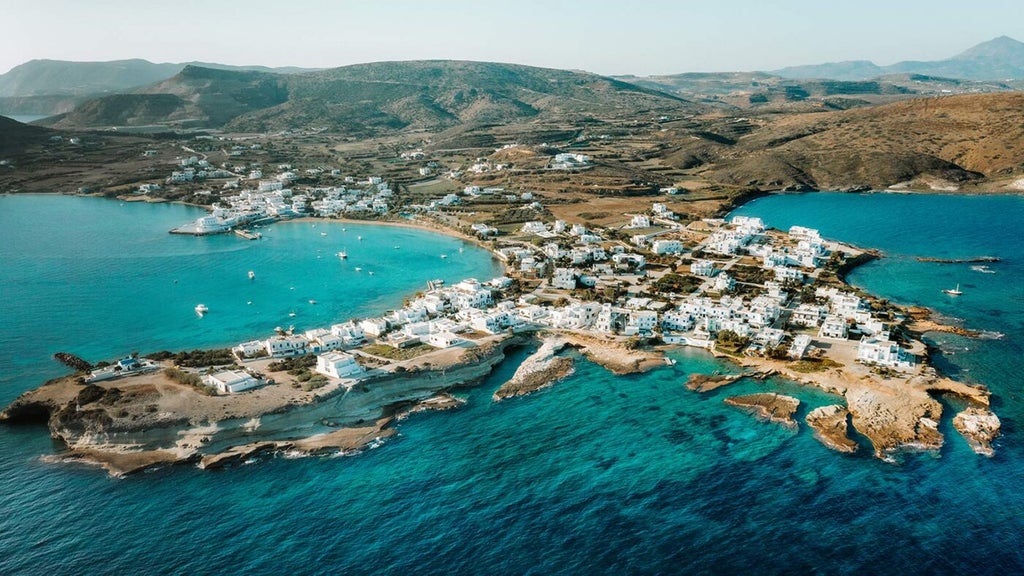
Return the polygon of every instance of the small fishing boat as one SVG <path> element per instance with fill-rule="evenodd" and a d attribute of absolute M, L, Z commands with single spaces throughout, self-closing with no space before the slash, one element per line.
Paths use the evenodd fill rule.
<path fill-rule="evenodd" d="M 963 294 L 963 293 L 959 288 L 959 282 L 954 289 L 944 289 L 943 292 L 948 295 L 954 296 L 958 296 Z"/>
<path fill-rule="evenodd" d="M 355 271 L 357 272 L 361 272 L 362 270 L 362 268 L 360 267 L 355 267 Z"/>
<path fill-rule="evenodd" d="M 343 250 L 339 252 L 338 251 L 337 255 L 340 259 L 344 260 L 348 258 L 347 251 Z"/>
<path fill-rule="evenodd" d="M 309 299 L 308 302 L 309 304 L 313 305 L 317 304 L 317 301 L 314 299 Z"/>
<path fill-rule="evenodd" d="M 326 237 L 327 235 L 327 233 L 325 232 L 320 232 L 320 236 L 322 237 Z"/>
<path fill-rule="evenodd" d="M 448 257 L 447 254 L 442 254 L 440 255 L 441 259 L 446 259 Z"/>
<path fill-rule="evenodd" d="M 200 303 L 195 306 L 195 312 L 199 315 L 201 316 L 208 312 L 208 307 L 204 304 Z"/>
<path fill-rule="evenodd" d="M 360 241 L 362 241 L 363 238 L 360 234 L 358 237 L 357 235 L 357 240 Z"/>
<path fill-rule="evenodd" d="M 251 281 L 252 280 L 255 278 L 255 274 L 254 271 L 250 270 L 249 272 L 248 270 L 248 277 Z"/>

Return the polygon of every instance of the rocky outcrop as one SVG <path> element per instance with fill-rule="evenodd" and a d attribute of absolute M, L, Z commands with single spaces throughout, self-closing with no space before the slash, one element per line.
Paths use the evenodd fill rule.
<path fill-rule="evenodd" d="M 493 395 L 493 400 L 498 401 L 506 398 L 528 394 L 550 385 L 556 381 L 567 376 L 572 372 L 574 364 L 572 358 L 555 356 L 568 344 L 564 339 L 557 337 L 550 337 L 545 340 L 539 349 L 521 364 L 511 379 L 502 385 Z"/>
<path fill-rule="evenodd" d="M 760 393 L 727 398 L 723 401 L 729 405 L 738 407 L 745 410 L 762 420 L 781 424 L 789 429 L 794 430 L 799 426 L 793 417 L 801 402 L 793 397 L 772 393 Z"/>
<path fill-rule="evenodd" d="M 600 365 L 615 374 L 620 375 L 646 372 L 656 367 L 665 365 L 663 353 L 637 349 L 630 349 L 625 340 L 566 331 L 558 333 L 569 346 L 579 349 L 588 360 Z"/>
<path fill-rule="evenodd" d="M 814 437 L 829 448 L 840 452 L 849 453 L 856 452 L 858 444 L 849 437 L 849 421 L 850 413 L 844 406 L 838 405 L 821 406 L 813 410 L 808 414 L 805 420 L 814 432 Z"/>
<path fill-rule="evenodd" d="M 938 429 L 938 422 L 942 413 L 942 405 L 922 390 L 916 390 L 908 386 L 905 390 L 896 390 L 879 386 L 870 387 L 847 388 L 845 395 L 852 417 L 853 426 L 871 441 L 877 457 L 890 461 L 900 451 L 939 450 L 945 441 Z"/>
<path fill-rule="evenodd" d="M 954 416 L 953 423 L 955 428 L 968 442 L 971 447 L 976 453 L 990 457 L 994 455 L 992 444 L 993 440 L 999 435 L 1001 423 L 997 415 L 987 409 L 976 407 L 970 407 Z"/>
<path fill-rule="evenodd" d="M 744 377 L 742 374 L 728 375 L 722 375 L 716 374 L 712 375 L 700 374 L 690 374 L 685 385 L 688 390 L 699 392 L 708 392 L 733 383 Z"/>

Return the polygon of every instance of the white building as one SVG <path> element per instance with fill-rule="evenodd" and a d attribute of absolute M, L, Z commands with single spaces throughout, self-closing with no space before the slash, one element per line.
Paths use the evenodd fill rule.
<path fill-rule="evenodd" d="M 735 287 L 735 280 L 727 273 L 723 272 L 716 277 L 714 283 L 714 290 L 718 292 L 731 292 Z"/>
<path fill-rule="evenodd" d="M 261 381 L 244 371 L 224 371 L 205 376 L 205 383 L 214 388 L 221 394 L 232 394 L 255 388 L 261 385 Z"/>
<path fill-rule="evenodd" d="M 692 275 L 703 277 L 712 277 L 715 273 L 714 263 L 712 261 L 704 259 L 693 260 L 690 266 L 690 271 Z"/>
<path fill-rule="evenodd" d="M 628 336 L 639 335 L 644 336 L 652 334 L 658 323 L 658 316 L 656 312 L 648 310 L 631 310 L 628 314 L 628 318 L 622 334 Z"/>
<path fill-rule="evenodd" d="M 633 216 L 627 228 L 649 228 L 651 225 L 650 219 L 645 215 L 639 214 Z"/>
<path fill-rule="evenodd" d="M 555 268 L 550 284 L 553 288 L 567 290 L 571 290 L 576 288 L 576 279 L 579 272 L 573 268 Z"/>
<path fill-rule="evenodd" d="M 796 307 L 792 312 L 790 318 L 790 323 L 795 326 L 812 327 L 816 327 L 823 321 L 827 314 L 826 308 L 818 305 L 803 303 Z"/>
<path fill-rule="evenodd" d="M 383 318 L 371 318 L 360 321 L 359 325 L 365 335 L 376 338 L 387 332 L 389 326 L 387 320 Z"/>
<path fill-rule="evenodd" d="M 903 349 L 894 341 L 864 336 L 858 346 L 858 352 L 857 359 L 865 363 L 895 368 L 899 367 L 908 368 L 914 366 L 915 357 Z"/>
<path fill-rule="evenodd" d="M 812 341 L 811 337 L 805 334 L 801 334 L 796 336 L 789 350 L 789 356 L 797 361 L 802 358 L 810 346 Z"/>
<path fill-rule="evenodd" d="M 352 355 L 342 352 L 335 351 L 317 356 L 317 364 L 315 371 L 321 374 L 335 378 L 347 378 L 363 372 L 363 368 L 357 363 Z"/>
<path fill-rule="evenodd" d="M 655 240 L 652 244 L 651 250 L 656 254 L 677 254 L 683 251 L 682 243 L 678 240 L 665 239 L 663 240 Z"/>
<path fill-rule="evenodd" d="M 840 339 L 846 339 L 848 336 L 848 326 L 846 320 L 840 316 L 834 315 L 828 315 L 823 321 L 817 335 L 821 338 Z"/>
<path fill-rule="evenodd" d="M 297 335 L 280 335 L 267 339 L 264 343 L 264 348 L 268 355 L 275 357 L 280 357 L 293 356 L 305 354 L 306 350 L 307 341 L 303 336 Z"/>
<path fill-rule="evenodd" d="M 248 357 L 250 358 L 255 356 L 265 349 L 264 341 L 255 340 L 253 341 L 244 342 L 232 348 L 232 352 L 237 356 L 242 357 Z"/>

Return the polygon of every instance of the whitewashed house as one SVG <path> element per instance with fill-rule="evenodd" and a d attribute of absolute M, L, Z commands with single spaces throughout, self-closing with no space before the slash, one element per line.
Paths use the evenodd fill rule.
<path fill-rule="evenodd" d="M 715 269 L 714 262 L 704 259 L 698 259 L 691 262 L 690 269 L 691 274 L 701 277 L 712 277 L 715 273 Z"/>
<path fill-rule="evenodd" d="M 895 368 L 912 368 L 915 362 L 915 357 L 902 348 L 894 341 L 865 336 L 861 340 L 858 346 L 858 352 L 857 359 L 865 363 Z"/>
<path fill-rule="evenodd" d="M 846 319 L 840 316 L 831 314 L 825 317 L 819 329 L 818 335 L 820 338 L 837 339 L 846 339 L 848 336 L 848 325 Z"/>
<path fill-rule="evenodd" d="M 682 244 L 679 240 L 669 239 L 665 239 L 661 240 L 655 240 L 652 244 L 651 248 L 654 253 L 662 255 L 667 254 L 680 254 L 683 250 Z"/>
<path fill-rule="evenodd" d="M 555 268 L 553 275 L 550 281 L 550 285 L 555 289 L 572 290 L 576 288 L 578 270 L 571 268 Z"/>
<path fill-rule="evenodd" d="M 358 364 L 353 356 L 344 352 L 334 351 L 318 356 L 315 371 L 324 375 L 335 378 L 348 378 L 363 372 L 363 368 Z"/>
<path fill-rule="evenodd" d="M 306 353 L 306 347 L 308 342 L 302 335 L 279 335 L 270 338 L 264 341 L 264 348 L 268 355 L 275 357 L 284 357 L 301 355 Z"/>
<path fill-rule="evenodd" d="M 204 378 L 206 384 L 216 389 L 219 394 L 234 394 L 255 388 L 261 385 L 262 382 L 246 372 L 238 370 L 232 371 L 228 370 L 206 375 Z"/>

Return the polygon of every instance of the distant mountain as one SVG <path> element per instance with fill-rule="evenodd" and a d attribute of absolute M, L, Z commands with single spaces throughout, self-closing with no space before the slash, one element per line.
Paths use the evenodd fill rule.
<path fill-rule="evenodd" d="M 136 125 L 183 121 L 235 130 L 262 131 L 307 127 L 327 127 L 361 135 L 405 128 L 434 129 L 466 124 L 502 123 L 538 120 L 553 121 L 591 117 L 627 117 L 654 112 L 679 114 L 695 112 L 701 108 L 681 98 L 599 75 L 508 64 L 455 61 L 413 61 L 363 64 L 304 74 L 289 75 L 221 70 L 189 66 L 171 78 L 125 95 L 110 95 L 85 102 L 70 113 L 50 122 L 61 127 Z"/>
<path fill-rule="evenodd" d="M 1 103 L 0 112 L 21 113 L 34 106 L 38 109 L 46 108 L 46 100 L 33 101 L 32 98 L 43 96 L 79 97 L 126 91 L 170 78 L 182 71 L 190 63 L 154 63 L 140 59 L 104 62 L 80 62 L 49 60 L 33 60 L 15 67 L 5 74 L 0 75 L 0 98 L 18 98 Z M 290 67 L 276 69 L 258 66 L 241 67 L 218 64 L 202 63 L 202 67 L 229 70 L 249 70 L 266 72 L 289 73 L 309 72 L 315 70 Z M 11 106 L 23 108 L 9 110 Z M 51 109 L 46 112 L 64 111 Z"/>
<path fill-rule="evenodd" d="M 686 73 L 673 75 L 644 77 L 627 76 L 619 78 L 639 86 L 670 93 L 686 98 L 706 100 L 741 108 L 772 106 L 776 108 L 785 105 L 791 110 L 798 111 L 790 104 L 806 102 L 812 106 L 836 109 L 889 101 L 920 93 L 938 92 L 947 87 L 956 88 L 960 81 L 952 80 L 932 79 L 926 84 L 911 80 L 905 76 L 861 81 L 850 81 L 823 79 L 790 79 L 761 72 L 731 72 L 727 73 Z"/>
<path fill-rule="evenodd" d="M 851 61 L 813 65 L 787 67 L 771 72 L 779 76 L 795 79 L 826 78 L 840 80 L 865 80 L 888 74 L 903 74 L 908 73 L 968 80 L 993 81 L 1016 79 L 1024 79 L 1024 44 L 1005 35 L 977 45 L 951 58 L 937 61 L 904 61 L 888 66 L 879 66 L 867 61 Z"/>

